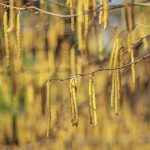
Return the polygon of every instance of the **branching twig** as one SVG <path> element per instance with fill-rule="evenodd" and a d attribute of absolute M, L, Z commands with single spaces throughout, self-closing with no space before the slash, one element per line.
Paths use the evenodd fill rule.
<path fill-rule="evenodd" d="M 104 71 L 116 70 L 120 70 L 130 66 L 133 64 L 135 64 L 135 65 L 140 62 L 144 60 L 145 59 L 150 57 L 150 51 L 149 53 L 142 57 L 143 58 L 138 59 L 132 63 L 131 62 L 124 65 L 120 67 L 112 68 L 100 68 L 94 71 L 88 73 L 80 74 L 76 74 L 73 76 L 79 77 L 83 77 L 91 75 L 94 75 L 99 72 Z M 59 81 L 66 81 L 71 79 L 73 77 L 71 76 L 63 79 L 57 78 L 50 78 L 47 80 L 52 81 L 52 80 Z"/>

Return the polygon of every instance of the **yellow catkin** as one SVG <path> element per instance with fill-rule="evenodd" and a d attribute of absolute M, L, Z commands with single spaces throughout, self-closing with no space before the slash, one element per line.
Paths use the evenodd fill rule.
<path fill-rule="evenodd" d="M 87 35 L 89 24 L 89 14 L 85 14 L 84 17 L 85 21 L 84 25 L 85 23 L 85 32 Z M 89 0 L 85 0 L 84 3 L 84 8 L 85 12 L 88 12 L 89 10 Z"/>
<path fill-rule="evenodd" d="M 71 111 L 71 119 L 72 125 L 74 122 L 74 110 L 73 97 L 72 98 L 73 93 L 72 84 L 73 80 L 71 78 L 70 81 L 69 85 L 70 93 L 70 97 Z"/>
<path fill-rule="evenodd" d="M 109 9 L 108 0 L 104 0 L 104 4 L 103 2 L 104 6 L 103 5 L 104 10 L 104 30 L 106 30 L 108 25 L 108 21 Z"/>
<path fill-rule="evenodd" d="M 14 0 L 10 0 L 9 4 L 10 2 L 10 15 L 9 13 L 10 18 L 9 23 L 9 27 L 7 31 L 7 32 L 11 32 L 14 28 Z"/>
<path fill-rule="evenodd" d="M 115 77 L 115 74 L 113 72 L 112 77 L 112 82 L 111 95 L 111 107 L 114 107 L 114 102 L 115 94 L 114 96 L 115 88 L 115 79 L 114 81 Z"/>
<path fill-rule="evenodd" d="M 7 10 L 5 10 L 3 18 L 4 28 L 4 35 L 5 41 L 6 55 L 6 62 L 8 67 L 10 63 L 10 54 L 9 45 L 8 32 L 7 34 L 8 27 L 8 23 L 7 19 L 8 21 L 7 14 Z"/>
<path fill-rule="evenodd" d="M 71 49 L 70 59 L 71 69 L 71 74 L 72 76 L 75 75 L 76 71 L 76 67 L 75 56 L 75 48 L 73 46 Z"/>
<path fill-rule="evenodd" d="M 93 112 L 93 124 L 96 125 L 97 125 L 97 117 L 96 108 L 96 104 L 95 91 L 93 80 L 92 81 L 92 98 L 93 96 L 92 100 Z"/>
<path fill-rule="evenodd" d="M 71 116 L 71 121 L 73 126 L 78 126 L 79 116 L 78 118 L 78 113 L 77 98 L 77 82 L 76 78 L 72 77 L 74 78 L 70 79 L 70 85 L 69 83 L 70 89 L 70 94 L 71 108 L 72 116 L 71 114 L 72 118 Z"/>
<path fill-rule="evenodd" d="M 114 61 L 114 57 L 116 50 L 117 48 L 118 50 L 118 36 L 117 36 L 114 44 L 113 49 L 111 53 L 110 61 L 109 66 L 111 69 L 113 66 Z"/>
<path fill-rule="evenodd" d="M 100 0 L 100 6 L 99 19 L 99 24 L 102 24 L 103 22 L 103 0 Z"/>
<path fill-rule="evenodd" d="M 78 1 L 78 6 L 77 11 L 79 15 L 77 18 L 77 28 L 78 42 L 78 48 L 81 52 L 83 48 L 83 40 L 82 31 L 83 17 L 82 12 L 83 8 L 83 4 L 82 1 Z"/>
<path fill-rule="evenodd" d="M 77 72 L 78 74 L 82 74 L 82 60 L 80 54 L 77 58 Z M 81 77 L 79 77 L 78 80 L 78 85 L 82 84 L 81 83 Z"/>
<path fill-rule="evenodd" d="M 132 43 L 132 32 L 130 32 L 129 31 L 128 35 L 127 39 L 128 37 L 127 42 L 128 52 L 130 55 L 132 64 L 134 61 L 134 49 Z M 131 65 L 132 75 L 132 81 L 135 85 L 135 64 L 133 64 Z"/>
<path fill-rule="evenodd" d="M 92 124 L 97 125 L 97 120 L 96 105 L 95 92 L 93 78 L 92 76 L 89 81 L 89 108 L 90 120 L 90 124 Z"/>
<path fill-rule="evenodd" d="M 124 13 L 125 15 L 126 27 L 129 32 L 129 11 L 128 4 L 128 0 L 124 0 Z"/>
<path fill-rule="evenodd" d="M 17 49 L 18 57 L 22 56 L 21 55 L 21 29 L 20 16 L 20 10 L 17 15 L 17 33 L 16 31 L 17 39 Z"/>
<path fill-rule="evenodd" d="M 72 14 L 74 14 L 73 5 L 73 0 L 70 0 L 69 5 L 70 3 L 70 15 L 74 15 Z M 75 22 L 74 24 L 75 20 L 74 22 L 74 17 L 72 16 L 71 19 L 71 30 L 74 31 L 74 26 Z"/>
<path fill-rule="evenodd" d="M 94 16 L 96 16 L 96 10 L 95 12 L 96 8 L 96 3 L 97 1 L 96 0 L 92 0 L 94 13 Z"/>
<path fill-rule="evenodd" d="M 90 78 L 89 83 L 89 114 L 90 120 L 90 124 L 94 123 L 93 122 L 92 117 L 93 119 L 92 110 L 92 78 Z"/>
<path fill-rule="evenodd" d="M 112 76 L 112 83 L 111 98 L 111 107 L 114 107 L 115 111 L 115 114 L 118 115 L 118 108 L 120 100 L 120 91 L 121 85 L 120 70 L 118 69 L 116 70 L 114 70 L 111 72 Z M 115 68 L 121 67 L 120 66 L 120 41 L 119 37 L 118 35 L 115 43 L 114 46 L 112 53 L 112 56 L 110 57 L 113 57 L 110 63 L 110 67 Z"/>
<path fill-rule="evenodd" d="M 134 49 L 132 45 L 131 47 L 131 62 L 134 64 L 131 65 L 132 75 L 132 80 L 135 85 L 135 68 L 134 59 L 135 61 L 134 56 Z"/>
<path fill-rule="evenodd" d="M 120 83 L 119 72 L 117 69 L 115 72 L 115 114 L 118 115 L 118 106 L 120 98 Z"/>
<path fill-rule="evenodd" d="M 48 81 L 47 84 L 47 105 L 48 119 L 48 123 L 47 134 L 47 138 L 49 136 L 51 125 L 51 81 Z"/>
<path fill-rule="evenodd" d="M 70 0 L 67 0 L 66 3 L 66 5 L 69 5 L 70 4 Z"/>

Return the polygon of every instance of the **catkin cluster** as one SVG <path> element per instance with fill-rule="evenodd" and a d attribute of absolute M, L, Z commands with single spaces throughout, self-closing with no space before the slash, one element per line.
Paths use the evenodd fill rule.
<path fill-rule="evenodd" d="M 102 22 L 104 26 L 104 30 L 106 30 L 108 25 L 108 19 L 109 11 L 109 7 L 108 0 L 100 0 L 100 7 L 99 20 L 99 24 L 102 24 Z"/>
<path fill-rule="evenodd" d="M 121 84 L 120 69 L 116 69 L 111 71 L 112 79 L 112 83 L 111 98 L 111 108 L 112 106 L 115 110 L 115 114 L 118 115 L 118 109 L 120 98 L 120 92 Z M 121 50 L 120 45 L 120 41 L 119 36 L 117 36 L 113 49 L 111 54 L 110 63 L 110 68 L 120 68 L 120 62 L 121 62 L 120 58 Z"/>
<path fill-rule="evenodd" d="M 47 138 L 49 136 L 51 124 L 51 83 L 49 80 L 47 83 L 47 107 L 48 119 L 48 123 L 47 134 Z"/>
<path fill-rule="evenodd" d="M 95 92 L 93 78 L 92 76 L 89 81 L 89 110 L 90 114 L 89 112 L 90 116 L 90 124 L 98 125 L 97 124 L 97 120 L 96 105 Z"/>
<path fill-rule="evenodd" d="M 72 126 L 78 126 L 79 116 L 78 118 L 78 113 L 77 98 L 77 80 L 74 76 L 71 80 L 70 78 L 70 85 L 69 83 L 70 92 L 70 96 L 71 110 L 71 118 Z"/>

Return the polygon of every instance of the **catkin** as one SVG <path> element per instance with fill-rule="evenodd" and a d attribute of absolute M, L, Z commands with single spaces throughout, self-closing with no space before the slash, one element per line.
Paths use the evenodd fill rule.
<path fill-rule="evenodd" d="M 73 0 L 71 0 L 69 1 L 70 7 L 70 15 L 74 15 L 72 14 L 74 14 L 73 5 Z M 74 24 L 75 20 L 74 22 L 74 17 L 72 16 L 71 19 L 71 30 L 74 31 L 74 26 L 75 22 Z"/>
<path fill-rule="evenodd" d="M 114 44 L 111 54 L 110 60 L 109 67 L 112 68 L 114 59 L 114 55 L 116 50 L 118 39 L 118 37 L 117 37 Z"/>
<path fill-rule="evenodd" d="M 106 30 L 108 25 L 108 19 L 109 9 L 108 0 L 104 0 L 104 4 L 103 2 L 104 6 L 103 4 L 104 12 L 104 30 Z"/>
<path fill-rule="evenodd" d="M 48 81 L 47 84 L 47 103 L 48 107 L 47 105 L 48 119 L 48 123 L 47 134 L 47 138 L 49 136 L 51 125 L 51 81 Z"/>
<path fill-rule="evenodd" d="M 100 6 L 99 19 L 99 24 L 102 24 L 103 20 L 103 0 L 100 0 Z"/>
<path fill-rule="evenodd" d="M 131 47 L 131 58 L 132 66 L 131 64 L 132 76 L 132 80 L 135 85 L 135 70 L 134 57 L 134 49 L 132 45 Z"/>
<path fill-rule="evenodd" d="M 75 77 L 74 76 L 71 80 L 70 78 L 70 84 L 69 85 L 70 91 L 70 95 L 71 109 L 71 121 L 73 126 L 78 126 L 79 116 L 78 118 L 78 113 L 77 98 L 77 81 Z"/>
<path fill-rule="evenodd" d="M 114 95 L 115 91 L 115 73 L 113 73 L 112 76 L 112 82 L 111 95 L 111 107 L 114 107 L 114 103 L 115 93 Z"/>
<path fill-rule="evenodd" d="M 120 100 L 120 95 L 121 83 L 120 70 L 118 69 L 113 70 L 111 71 L 112 77 L 112 82 L 111 97 L 111 107 L 114 107 L 115 111 L 115 114 L 118 115 L 118 107 Z M 117 36 L 114 46 L 113 50 L 111 54 L 110 65 L 111 68 L 119 68 L 121 63 L 120 58 L 120 41 L 119 36 Z"/>
<path fill-rule="evenodd" d="M 3 18 L 4 28 L 4 35 L 5 41 L 6 55 L 6 62 L 8 67 L 10 63 L 10 54 L 9 45 L 8 32 L 7 33 L 8 27 L 8 23 L 7 19 L 8 21 L 7 14 L 7 10 L 5 10 Z"/>
<path fill-rule="evenodd" d="M 14 28 L 14 0 L 10 0 L 9 4 L 10 2 L 10 15 L 9 13 L 10 18 L 9 23 L 9 27 L 7 31 L 7 32 L 11 32 Z"/>
<path fill-rule="evenodd" d="M 79 15 L 77 18 L 77 28 L 78 42 L 78 49 L 81 51 L 83 48 L 83 40 L 82 31 L 83 17 L 82 11 L 83 5 L 82 1 L 78 1 L 78 6 L 77 11 Z"/>
<path fill-rule="evenodd" d="M 130 30 L 129 25 L 129 11 L 128 4 L 128 0 L 124 0 L 124 11 L 126 24 L 126 27 L 128 31 Z"/>
<path fill-rule="evenodd" d="M 96 0 L 92 0 L 93 4 L 93 6 L 94 16 L 96 16 L 96 10 L 95 12 L 96 8 L 96 3 L 97 1 Z"/>
<path fill-rule="evenodd" d="M 84 25 L 85 23 L 85 32 L 87 35 L 89 23 L 89 15 L 86 13 L 84 16 L 85 21 Z M 89 0 L 85 0 L 84 3 L 84 9 L 87 13 L 89 10 Z"/>
<path fill-rule="evenodd" d="M 89 84 L 89 110 L 90 124 L 92 124 L 93 123 L 92 118 L 93 114 L 92 116 L 92 79 L 90 77 Z"/>
<path fill-rule="evenodd" d="M 17 47 L 18 57 L 22 56 L 21 55 L 21 29 L 20 16 L 20 10 L 17 15 L 17 30 L 16 34 L 17 36 Z"/>
<path fill-rule="evenodd" d="M 67 0 L 66 3 L 66 5 L 69 5 L 70 4 L 70 0 Z"/>
<path fill-rule="evenodd" d="M 134 63 L 131 65 L 132 75 L 132 81 L 135 85 L 135 70 L 134 57 L 134 48 L 132 44 L 132 32 L 130 32 L 129 31 L 128 35 L 127 39 L 128 37 L 127 42 L 128 52 L 130 55 L 131 59 L 131 63 Z"/>
<path fill-rule="evenodd" d="M 75 56 L 75 48 L 73 46 L 71 49 L 70 59 L 71 63 L 70 61 L 71 67 L 71 74 L 72 76 L 75 75 L 76 71 L 76 67 Z"/>
<path fill-rule="evenodd" d="M 93 78 L 92 76 L 89 81 L 89 110 L 90 120 L 90 124 L 98 125 L 97 124 L 97 120 L 96 105 L 95 92 Z"/>

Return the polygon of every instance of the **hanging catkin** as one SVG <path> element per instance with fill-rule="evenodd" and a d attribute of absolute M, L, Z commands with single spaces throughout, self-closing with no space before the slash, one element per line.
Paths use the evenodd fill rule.
<path fill-rule="evenodd" d="M 96 105 L 95 92 L 93 78 L 92 76 L 89 81 L 89 109 L 90 123 L 91 124 L 97 125 L 97 120 Z"/>
<path fill-rule="evenodd" d="M 5 41 L 6 55 L 6 61 L 8 67 L 10 63 L 10 56 L 9 45 L 8 32 L 7 33 L 8 27 L 8 22 L 7 13 L 7 9 L 6 11 L 5 9 L 3 18 L 4 28 L 4 35 Z"/>
<path fill-rule="evenodd" d="M 132 32 L 130 32 L 129 31 L 128 35 L 127 39 L 128 37 L 127 42 L 128 52 L 130 55 L 131 59 L 131 63 L 134 63 L 131 65 L 132 75 L 132 80 L 135 85 L 135 70 L 134 57 L 134 48 L 132 44 Z"/>
<path fill-rule="evenodd" d="M 71 121 L 73 126 L 78 126 L 79 116 L 78 118 L 78 113 L 77 98 L 77 80 L 74 76 L 71 80 L 70 78 L 70 84 L 69 85 L 70 91 L 70 95 L 71 109 Z"/>
<path fill-rule="evenodd" d="M 74 13 L 73 4 L 73 0 L 71 0 L 69 1 L 70 7 L 70 15 L 71 15 L 75 14 Z M 74 22 L 74 17 L 72 16 L 71 19 L 71 30 L 74 31 L 74 24 L 75 20 Z"/>
<path fill-rule="evenodd" d="M 47 138 L 49 136 L 51 125 L 51 81 L 48 81 L 47 84 L 47 107 L 48 119 L 48 123 L 47 134 Z"/>
<path fill-rule="evenodd" d="M 111 107 L 114 107 L 115 111 L 115 114 L 118 115 L 118 108 L 120 100 L 120 92 L 121 84 L 120 71 L 119 69 L 115 69 L 111 71 L 112 77 L 112 83 L 111 98 Z M 117 36 L 114 46 L 111 56 L 110 63 L 110 67 L 113 68 L 119 68 L 120 66 L 121 61 L 120 60 L 120 41 L 119 36 Z"/>
<path fill-rule="evenodd" d="M 103 22 L 103 0 L 100 0 L 100 6 L 99 19 L 99 24 L 102 24 Z"/>
<path fill-rule="evenodd" d="M 81 52 L 83 48 L 83 40 L 82 31 L 83 17 L 82 11 L 83 9 L 83 5 L 82 1 L 79 0 L 78 2 L 78 6 L 77 11 L 79 15 L 77 18 L 77 28 L 78 42 L 78 48 Z"/>
<path fill-rule="evenodd" d="M 115 55 L 117 55 L 119 48 L 119 38 L 117 35 L 114 46 L 113 45 L 113 49 L 111 53 L 110 61 L 109 66 L 110 68 L 114 67 L 114 63 L 117 63 L 113 61 L 116 61 L 115 58 L 116 60 Z M 112 72 L 112 71 L 111 70 L 111 72 Z"/>
<path fill-rule="evenodd" d="M 71 74 L 72 76 L 75 75 L 76 71 L 76 67 L 75 56 L 75 48 L 73 46 L 71 49 L 70 58 L 71 70 Z"/>
<path fill-rule="evenodd" d="M 14 0 L 11 0 L 9 1 L 10 5 L 10 10 L 9 17 L 10 15 L 9 23 L 9 27 L 7 31 L 7 32 L 11 32 L 14 28 Z"/>
<path fill-rule="evenodd" d="M 20 16 L 20 10 L 17 15 L 17 33 L 16 31 L 17 39 L 17 49 L 18 57 L 22 56 L 21 55 L 21 29 Z"/>
<path fill-rule="evenodd" d="M 109 9 L 108 0 L 104 0 L 103 6 L 104 10 L 104 30 L 106 30 L 108 25 L 108 21 Z"/>
<path fill-rule="evenodd" d="M 97 1 L 96 0 L 92 0 L 93 6 L 94 16 L 96 16 L 96 3 Z"/>
<path fill-rule="evenodd" d="M 125 15 L 126 27 L 129 32 L 130 27 L 129 26 L 129 11 L 128 4 L 128 0 L 124 0 L 124 13 Z"/>
<path fill-rule="evenodd" d="M 85 19 L 84 25 L 85 23 L 85 32 L 87 35 L 89 24 L 89 17 L 88 13 L 86 13 L 84 16 L 84 21 Z M 85 0 L 84 3 L 84 8 L 85 12 L 87 12 L 89 11 L 89 0 Z"/>

